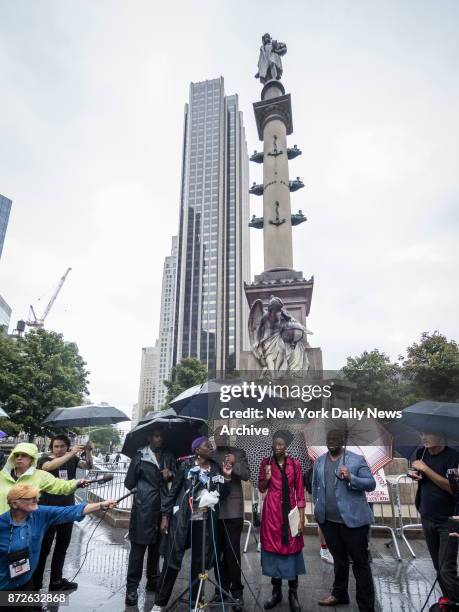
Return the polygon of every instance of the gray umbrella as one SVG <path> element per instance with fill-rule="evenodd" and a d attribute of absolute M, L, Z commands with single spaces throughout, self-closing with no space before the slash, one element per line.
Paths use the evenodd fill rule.
<path fill-rule="evenodd" d="M 64 428 L 75 427 L 90 427 L 98 425 L 110 425 L 125 421 L 131 420 L 127 415 L 116 407 L 105 404 L 94 405 L 92 404 L 80 406 L 64 408 L 57 408 L 44 420 L 42 424 L 50 427 Z"/>

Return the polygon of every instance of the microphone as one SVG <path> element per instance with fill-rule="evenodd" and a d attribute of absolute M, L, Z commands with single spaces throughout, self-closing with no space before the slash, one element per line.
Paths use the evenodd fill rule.
<path fill-rule="evenodd" d="M 176 459 L 176 461 L 177 463 L 182 462 L 184 461 L 195 457 L 195 454 L 191 454 L 189 455 L 181 456 Z"/>
<path fill-rule="evenodd" d="M 110 481 L 113 480 L 113 474 L 105 474 L 102 476 L 87 480 L 85 483 L 80 483 L 76 486 L 79 488 L 88 486 L 91 484 L 102 484 Z"/>
<path fill-rule="evenodd" d="M 118 503 L 125 499 L 131 495 L 134 495 L 137 491 L 137 487 L 134 487 L 132 490 L 115 501 Z"/>

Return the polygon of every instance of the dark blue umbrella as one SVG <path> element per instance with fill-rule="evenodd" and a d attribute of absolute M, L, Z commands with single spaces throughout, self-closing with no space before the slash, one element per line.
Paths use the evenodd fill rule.
<path fill-rule="evenodd" d="M 459 440 L 459 403 L 448 403 L 428 400 L 419 402 L 402 410 L 402 417 L 399 422 L 420 432 L 426 432 L 444 436 L 448 439 Z"/>

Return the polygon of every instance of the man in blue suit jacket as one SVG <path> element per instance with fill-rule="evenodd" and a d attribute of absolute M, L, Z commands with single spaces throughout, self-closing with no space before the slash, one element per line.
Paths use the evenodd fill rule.
<path fill-rule="evenodd" d="M 365 491 L 373 491 L 376 486 L 375 480 L 363 456 L 344 450 L 344 437 L 341 431 L 335 430 L 328 432 L 326 441 L 328 452 L 318 458 L 314 465 L 312 491 L 315 517 L 321 528 L 334 560 L 334 581 L 332 594 L 317 602 L 322 606 L 332 606 L 349 603 L 348 585 L 349 575 L 349 558 L 351 558 L 356 582 L 356 598 L 360 612 L 374 612 L 374 586 L 368 554 L 368 539 L 370 525 L 373 521 L 373 516 L 365 495 Z"/>

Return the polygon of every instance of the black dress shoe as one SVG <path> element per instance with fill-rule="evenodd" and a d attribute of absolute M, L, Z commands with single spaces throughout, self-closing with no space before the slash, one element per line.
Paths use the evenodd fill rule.
<path fill-rule="evenodd" d="M 126 591 L 125 604 L 129 606 L 136 606 L 138 602 L 138 596 L 137 589 L 131 589 Z"/>
<path fill-rule="evenodd" d="M 264 609 L 267 610 L 274 608 L 276 605 L 282 601 L 282 590 L 273 589 L 273 593 L 271 598 L 264 603 Z"/>
<path fill-rule="evenodd" d="M 293 612 L 300 612 L 301 608 L 298 599 L 297 594 L 297 590 L 295 589 L 290 589 L 289 592 L 289 603 L 290 611 Z"/>
<path fill-rule="evenodd" d="M 49 591 L 57 591 L 76 590 L 78 587 L 78 583 L 74 582 L 72 582 L 64 578 L 63 577 L 60 581 L 54 582 L 50 582 L 49 587 Z"/>
<path fill-rule="evenodd" d="M 235 602 L 236 603 L 232 604 L 231 608 L 233 612 L 243 612 L 244 608 L 243 602 L 242 598 L 235 598 Z"/>

